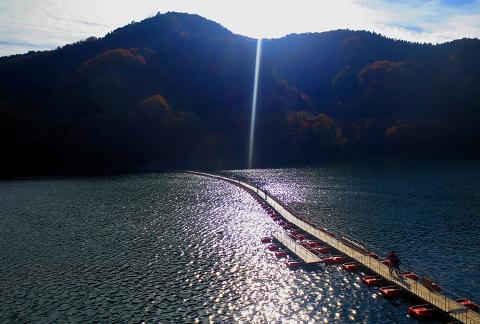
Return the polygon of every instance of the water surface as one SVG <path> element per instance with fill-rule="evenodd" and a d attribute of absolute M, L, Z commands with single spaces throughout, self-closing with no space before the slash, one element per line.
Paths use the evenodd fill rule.
<path fill-rule="evenodd" d="M 96 178 L 0 181 L 0 322 L 11 323 L 27 322 L 126 321 L 187 322 L 200 321 L 234 321 L 259 322 L 289 320 L 320 322 L 404 323 L 412 321 L 405 315 L 408 302 L 392 303 L 381 298 L 375 289 L 360 285 L 359 275 L 342 272 L 338 267 L 321 267 L 316 270 L 289 271 L 262 247 L 259 238 L 277 228 L 249 194 L 225 182 L 187 174 L 163 173 Z M 406 165 L 327 165 L 315 168 L 244 171 L 230 172 L 256 181 L 315 222 L 336 231 L 346 232 L 376 248 L 380 254 L 393 247 L 399 252 L 404 265 L 435 276 L 446 288 L 479 300 L 480 280 L 479 238 L 480 190 L 479 165 L 465 163 L 461 164 Z"/>

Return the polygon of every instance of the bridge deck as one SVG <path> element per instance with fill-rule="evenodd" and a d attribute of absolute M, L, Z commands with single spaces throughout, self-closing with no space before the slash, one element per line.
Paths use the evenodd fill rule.
<path fill-rule="evenodd" d="M 276 232 L 272 234 L 276 239 L 296 255 L 306 263 L 317 263 L 321 261 L 319 257 L 311 252 L 307 249 L 299 244 L 294 240 L 284 233 L 282 232 Z"/>
<path fill-rule="evenodd" d="M 466 308 L 462 305 L 442 294 L 428 288 L 424 285 L 414 280 L 407 278 L 399 277 L 389 272 L 389 268 L 376 259 L 368 256 L 352 248 L 336 238 L 331 236 L 300 219 L 284 207 L 284 205 L 260 189 L 242 181 L 236 180 L 221 176 L 198 172 L 190 172 L 194 174 L 211 177 L 233 183 L 256 193 L 275 210 L 288 221 L 294 224 L 306 232 L 360 263 L 369 269 L 382 277 L 415 295 L 448 314 L 457 320 L 467 324 L 476 323 L 480 324 L 480 314 Z M 314 255 L 306 249 L 297 244 L 292 243 L 292 239 L 285 235 L 276 234 L 276 238 L 306 262 L 318 262 L 319 258 Z"/>

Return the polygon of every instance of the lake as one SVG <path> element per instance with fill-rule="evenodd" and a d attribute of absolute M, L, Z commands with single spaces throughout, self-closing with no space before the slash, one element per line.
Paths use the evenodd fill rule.
<path fill-rule="evenodd" d="M 391 302 L 383 299 L 376 288 L 368 288 L 360 283 L 360 274 L 345 273 L 337 267 L 329 266 L 291 271 L 264 249 L 259 239 L 278 228 L 248 193 L 226 182 L 184 173 L 152 173 L 104 177 L 61 178 L 2 181 L 0 187 L 0 323 L 101 321 L 106 322 L 166 322 L 223 321 L 270 322 L 286 320 L 325 322 L 405 323 L 413 321 L 406 316 L 408 301 Z M 480 162 L 423 162 L 398 164 L 390 163 L 327 164 L 306 168 L 228 171 L 222 173 L 254 181 L 316 224 L 357 239 L 383 256 L 392 248 L 399 253 L 403 268 L 434 277 L 442 287 L 459 295 L 480 301 L 480 221 Z"/>

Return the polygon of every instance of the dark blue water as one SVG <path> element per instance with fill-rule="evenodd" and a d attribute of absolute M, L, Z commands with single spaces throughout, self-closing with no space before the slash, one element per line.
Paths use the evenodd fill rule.
<path fill-rule="evenodd" d="M 316 224 L 327 227 L 338 233 L 343 233 L 364 243 L 378 253 L 385 255 L 392 249 L 399 253 L 403 267 L 437 279 L 443 288 L 451 290 L 455 294 L 480 300 L 480 163 L 474 162 L 443 163 L 439 162 L 426 163 L 388 164 L 341 164 L 327 165 L 316 168 L 230 172 L 230 174 L 240 175 L 260 185 Z"/>
<path fill-rule="evenodd" d="M 392 303 L 381 298 L 375 288 L 367 288 L 359 283 L 360 274 L 343 273 L 338 267 L 321 267 L 316 270 L 289 271 L 264 249 L 258 239 L 277 228 L 249 194 L 228 183 L 192 175 L 171 173 L 123 176 L 103 178 L 49 179 L 0 182 L 0 323 L 101 321 L 106 322 L 162 322 L 225 321 L 270 322 L 285 321 L 393 323 L 413 322 L 405 315 L 408 302 Z M 437 278 L 442 286 L 472 298 L 480 299 L 479 260 L 480 168 L 476 163 L 457 164 L 381 165 L 330 165 L 317 168 L 249 171 L 233 172 L 256 180 L 317 223 L 338 231 L 346 232 L 376 248 L 379 254 L 393 248 L 399 252 L 404 265 Z"/>

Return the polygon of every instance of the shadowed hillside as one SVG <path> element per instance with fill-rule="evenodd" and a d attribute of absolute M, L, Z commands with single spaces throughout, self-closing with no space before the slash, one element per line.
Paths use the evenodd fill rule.
<path fill-rule="evenodd" d="M 312 98 L 319 112 L 325 113 L 339 123 L 347 140 L 345 149 L 349 155 L 372 156 L 456 157 L 479 157 L 480 142 L 476 139 L 480 136 L 480 67 L 475 59 L 480 55 L 480 40 L 464 39 L 438 45 L 420 44 L 391 40 L 375 34 L 359 31 L 334 31 L 325 33 L 294 35 L 270 41 L 266 44 L 264 53 L 272 63 L 290 83 Z"/>
<path fill-rule="evenodd" d="M 255 41 L 232 33 L 221 26 L 196 15 L 168 13 L 120 28 L 100 39 L 93 38 L 52 51 L 0 58 L 0 140 L 2 148 L 1 174 L 5 176 L 85 172 L 115 172 L 150 169 L 194 167 L 199 168 L 240 168 L 245 166 L 255 57 Z M 480 56 L 480 41 L 464 39 L 436 46 L 394 41 L 368 32 L 335 31 L 319 34 L 290 35 L 285 38 L 265 41 L 261 72 L 256 151 L 256 166 L 271 166 L 316 162 L 333 158 L 400 156 L 443 157 L 478 157 L 480 146 L 480 69 L 475 59 Z"/>

